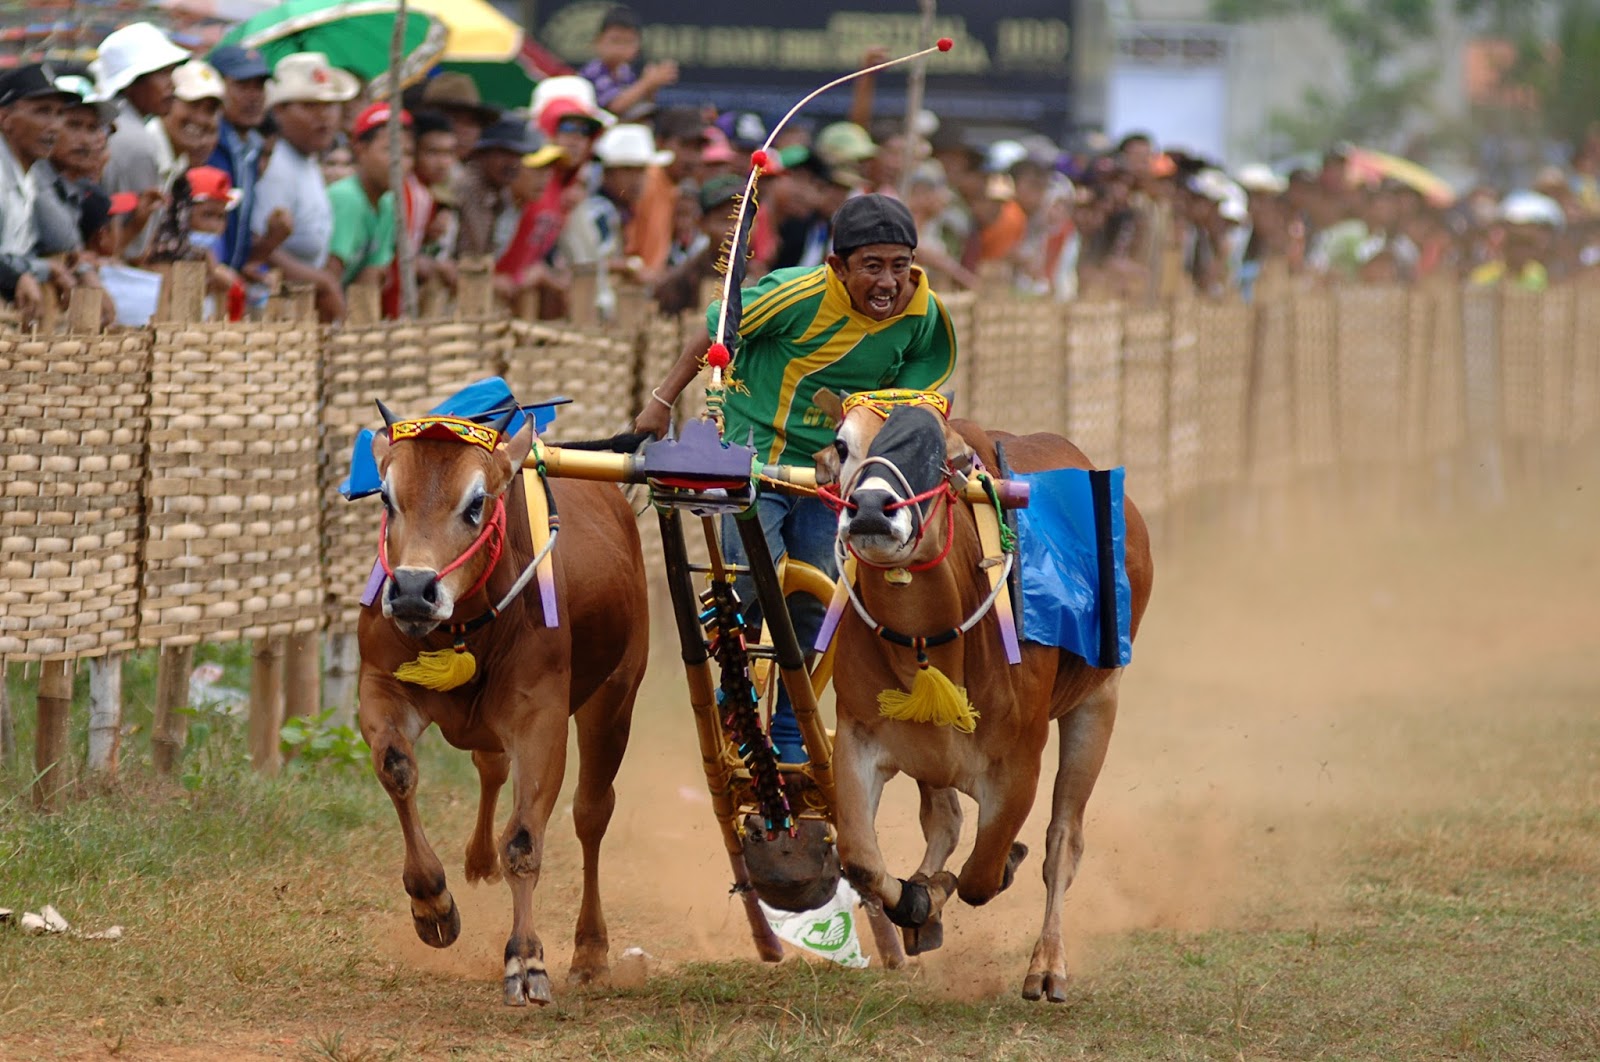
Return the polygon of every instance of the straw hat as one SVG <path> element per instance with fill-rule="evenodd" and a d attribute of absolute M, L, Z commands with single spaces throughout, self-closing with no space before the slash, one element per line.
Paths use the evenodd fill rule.
<path fill-rule="evenodd" d="M 354 98 L 360 92 L 360 83 L 352 74 L 332 66 L 323 53 L 306 52 L 287 55 L 278 62 L 266 89 L 266 104 L 269 108 L 279 104 L 293 102 L 344 103 Z"/>

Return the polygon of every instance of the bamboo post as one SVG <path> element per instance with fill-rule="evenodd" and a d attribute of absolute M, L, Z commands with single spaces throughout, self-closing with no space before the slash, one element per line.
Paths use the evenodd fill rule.
<path fill-rule="evenodd" d="M 166 307 L 166 316 L 162 319 L 171 323 L 194 323 L 203 320 L 206 280 L 206 265 L 202 262 L 187 262 L 174 262 L 163 285 L 164 289 L 170 289 L 170 299 Z"/>
<path fill-rule="evenodd" d="M 4 659 L 0 657 L 0 767 L 11 768 L 15 761 L 16 752 L 15 731 L 7 681 L 8 667 Z"/>
<path fill-rule="evenodd" d="M 36 779 L 33 790 L 34 805 L 46 811 L 59 806 L 59 798 L 68 786 L 69 727 L 72 696 L 72 660 L 50 660 L 42 663 L 37 695 L 37 720 L 35 754 Z"/>
<path fill-rule="evenodd" d="M 189 686 L 193 666 L 194 644 L 167 646 L 160 650 L 156 681 L 156 697 L 152 727 L 152 764 L 158 776 L 169 777 L 173 774 L 186 741 L 188 716 L 184 713 L 189 705 Z"/>
<path fill-rule="evenodd" d="M 350 326 L 370 326 L 380 321 L 382 315 L 381 306 L 381 292 L 377 285 L 369 283 L 359 283 L 348 288 L 346 292 L 346 312 L 345 325 Z"/>
<path fill-rule="evenodd" d="M 399 0 L 390 42 L 389 69 L 392 75 L 389 80 L 389 111 L 386 130 L 390 162 L 389 184 L 396 206 L 396 253 L 401 289 L 401 314 L 408 319 L 416 319 L 418 312 L 418 294 L 414 251 L 410 237 L 411 228 L 405 216 L 405 198 L 402 139 L 403 78 L 399 75 L 405 59 L 404 36 L 409 15 L 407 0 Z"/>
<path fill-rule="evenodd" d="M 284 718 L 303 718 L 316 715 L 321 709 L 321 653 L 320 638 L 315 630 L 288 635 L 285 643 Z"/>
<path fill-rule="evenodd" d="M 921 135 L 917 124 L 923 103 L 928 57 L 924 56 L 912 62 L 908 77 L 902 171 L 898 191 L 903 200 L 908 193 L 910 181 L 918 160 Z M 917 49 L 931 47 L 937 0 L 919 0 L 920 14 Z"/>
<path fill-rule="evenodd" d="M 249 712 L 249 737 L 252 765 L 262 773 L 275 774 L 282 765 L 279 737 L 282 722 L 284 639 L 281 635 L 257 638 L 254 644 Z"/>
<path fill-rule="evenodd" d="M 487 257 L 462 260 L 458 267 L 457 320 L 479 319 L 491 316 L 494 310 L 494 293 L 491 269 L 492 263 Z"/>
<path fill-rule="evenodd" d="M 88 661 L 90 695 L 87 769 L 91 772 L 114 776 L 118 768 L 122 714 L 122 662 L 120 654 L 110 654 Z"/>
<path fill-rule="evenodd" d="M 330 633 L 326 640 L 323 695 L 323 704 L 334 709 L 334 719 L 342 725 L 349 725 L 353 720 L 358 697 L 359 645 L 357 636 L 351 632 Z"/>

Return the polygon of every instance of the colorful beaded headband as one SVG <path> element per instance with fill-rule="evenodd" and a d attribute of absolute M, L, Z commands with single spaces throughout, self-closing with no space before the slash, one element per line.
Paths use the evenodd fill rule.
<path fill-rule="evenodd" d="M 928 406 L 943 419 L 949 419 L 950 401 L 945 395 L 935 391 L 923 391 L 908 389 L 886 389 L 851 394 L 843 400 L 842 408 L 845 415 L 857 408 L 866 407 L 882 418 L 887 419 L 895 407 L 902 406 Z"/>
<path fill-rule="evenodd" d="M 494 451 L 501 434 L 494 429 L 466 419 L 447 416 L 430 416 L 395 422 L 389 428 L 389 436 L 391 443 L 420 438 L 433 438 L 458 441 L 478 446 L 490 452 Z"/>

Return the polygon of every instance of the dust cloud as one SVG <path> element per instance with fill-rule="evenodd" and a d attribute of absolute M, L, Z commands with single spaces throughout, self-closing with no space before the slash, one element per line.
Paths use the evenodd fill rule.
<path fill-rule="evenodd" d="M 1346 872 L 1337 854 L 1353 823 L 1384 808 L 1423 810 L 1465 800 L 1476 783 L 1466 765 L 1489 755 L 1508 734 L 1499 704 L 1513 697 L 1534 712 L 1543 698 L 1593 697 L 1600 684 L 1600 617 L 1594 573 L 1600 569 L 1600 458 L 1590 457 L 1546 476 L 1542 490 L 1491 513 L 1463 505 L 1451 516 L 1328 518 L 1326 504 L 1315 519 L 1265 537 L 1226 518 L 1166 527 L 1157 543 L 1155 592 L 1123 686 L 1116 737 L 1088 813 L 1086 854 L 1065 906 L 1071 968 L 1093 975 L 1130 931 L 1238 926 L 1302 928 L 1335 920 Z M 601 869 L 614 963 L 625 948 L 640 947 L 666 970 L 683 961 L 756 959 L 710 811 L 668 617 L 658 616 L 654 664 L 640 701 Z M 1039 797 L 1021 839 L 1033 850 L 1011 890 L 980 910 L 953 901 L 947 911 L 945 948 L 920 960 L 918 974 L 937 990 L 967 998 L 1014 993 L 1038 931 L 1044 903 L 1039 870 L 1055 754 L 1053 740 Z M 497 979 L 511 904 L 505 885 L 464 886 L 459 868 L 471 806 L 461 793 L 461 808 L 433 830 L 463 916 L 464 931 L 455 947 L 439 953 L 416 942 L 401 893 L 374 929 L 383 951 L 408 964 L 469 981 Z M 538 890 L 539 925 L 556 978 L 564 977 L 578 901 L 579 855 L 565 801 L 549 831 L 546 867 Z M 888 789 L 878 827 L 891 867 L 908 873 L 921 855 L 914 785 L 899 778 Z M 967 825 L 956 867 L 970 846 L 974 807 L 966 801 Z"/>

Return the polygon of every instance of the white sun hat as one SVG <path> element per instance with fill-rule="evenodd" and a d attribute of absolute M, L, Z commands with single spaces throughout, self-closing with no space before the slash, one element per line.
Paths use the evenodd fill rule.
<path fill-rule="evenodd" d="M 1504 223 L 1518 225 L 1541 225 L 1559 228 L 1564 226 L 1565 216 L 1563 209 L 1555 200 L 1540 193 L 1526 190 L 1518 190 L 1507 195 L 1499 206 L 1498 217 Z"/>
<path fill-rule="evenodd" d="M 555 99 L 569 99 L 578 101 L 586 112 L 596 119 L 604 128 L 616 124 L 616 116 L 598 106 L 594 85 L 586 78 L 576 75 L 561 75 L 543 79 L 536 86 L 532 94 L 529 109 L 530 116 L 537 122 L 545 107 Z"/>
<path fill-rule="evenodd" d="M 176 97 L 187 102 L 193 102 L 205 99 L 223 100 L 225 87 L 220 73 L 208 63 L 197 59 L 193 59 L 173 70 L 173 84 Z"/>
<path fill-rule="evenodd" d="M 1248 192 L 1260 192 L 1274 194 L 1280 194 L 1287 190 L 1288 184 L 1287 178 L 1277 173 L 1267 164 L 1258 162 L 1244 165 L 1239 168 L 1235 176 L 1236 182 Z"/>
<path fill-rule="evenodd" d="M 148 22 L 137 22 L 121 28 L 108 35 L 100 44 L 97 57 L 90 65 L 100 98 L 108 100 L 119 94 L 140 77 L 182 64 L 190 60 L 190 53 L 173 43 L 162 30 Z"/>
<path fill-rule="evenodd" d="M 626 123 L 612 126 L 595 141 L 594 153 L 604 165 L 610 167 L 630 167 L 665 166 L 673 160 L 674 154 L 671 150 L 657 149 L 650 129 L 640 124 Z"/>

